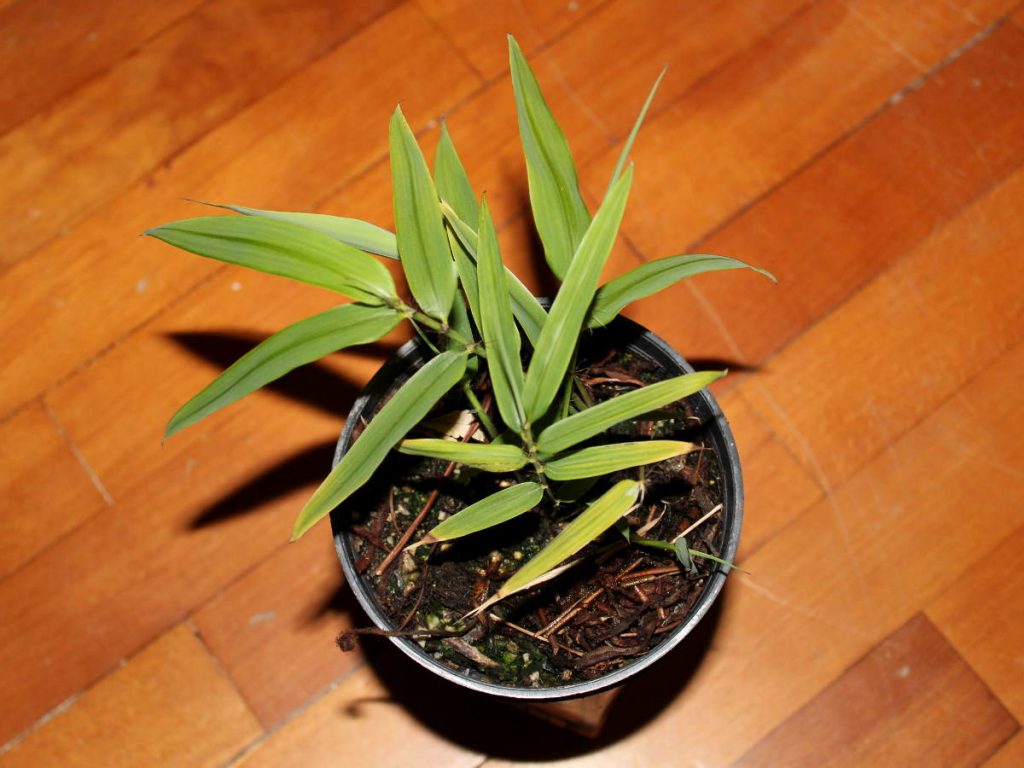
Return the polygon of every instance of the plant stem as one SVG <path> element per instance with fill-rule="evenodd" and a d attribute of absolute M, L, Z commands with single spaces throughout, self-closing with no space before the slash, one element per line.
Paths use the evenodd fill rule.
<path fill-rule="evenodd" d="M 545 475 L 543 463 L 537 458 L 537 446 L 532 434 L 532 429 L 530 423 L 525 423 L 520 434 L 525 446 L 528 458 L 535 471 L 537 477 L 544 490 L 550 499 L 557 505 L 558 501 L 551 490 L 549 486 Z"/>
<path fill-rule="evenodd" d="M 482 357 L 486 357 L 485 351 L 480 343 L 472 339 L 467 339 L 444 322 L 433 317 L 402 302 L 400 302 L 393 307 L 406 316 L 421 333 L 417 325 L 422 325 L 443 335 Z M 436 349 L 432 344 L 432 348 Z"/>
<path fill-rule="evenodd" d="M 412 325 L 417 334 L 420 338 L 435 354 L 440 354 L 439 350 L 425 334 L 414 316 L 410 316 L 409 318 Z"/>
<path fill-rule="evenodd" d="M 496 440 L 499 434 L 490 418 L 473 391 L 469 381 L 463 379 L 462 384 L 464 392 L 475 412 L 479 421 L 481 422 L 492 441 Z"/>

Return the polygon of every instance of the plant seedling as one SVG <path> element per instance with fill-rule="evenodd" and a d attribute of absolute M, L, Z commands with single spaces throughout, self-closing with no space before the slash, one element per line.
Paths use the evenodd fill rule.
<path fill-rule="evenodd" d="M 166 428 L 168 437 L 295 369 L 336 351 L 380 339 L 407 321 L 432 350 L 432 357 L 386 401 L 299 513 L 291 537 L 296 540 L 364 485 L 393 451 L 435 458 L 507 477 L 506 487 L 471 504 L 423 534 L 411 549 L 469 536 L 535 509 L 544 497 L 568 499 L 573 482 L 600 487 L 603 491 L 477 608 L 478 612 L 518 591 L 546 580 L 612 526 L 618 526 L 631 544 L 672 550 L 686 568 L 693 568 L 692 557 L 719 559 L 688 546 L 685 533 L 672 541 L 651 540 L 629 529 L 623 520 L 644 492 L 640 478 L 607 483 L 609 475 L 684 455 L 696 447 L 688 442 L 658 439 L 591 443 L 617 424 L 638 419 L 697 392 L 725 374 L 719 371 L 682 374 L 594 404 L 574 375 L 582 334 L 609 323 L 628 305 L 699 273 L 748 268 L 774 279 L 769 273 L 732 258 L 708 254 L 681 254 L 650 261 L 600 286 L 599 279 L 617 236 L 634 177 L 629 153 L 664 72 L 657 78 L 624 145 L 603 199 L 592 214 L 582 197 L 571 151 L 518 44 L 509 36 L 510 64 L 533 217 L 548 266 L 561 284 L 547 310 L 503 263 L 490 207 L 474 193 L 446 126 L 442 127 L 432 175 L 400 107 L 390 117 L 389 144 L 396 228 L 394 234 L 364 221 L 313 213 L 292 213 L 222 205 L 235 214 L 188 219 L 155 227 L 146 234 L 198 255 L 297 280 L 335 292 L 350 301 L 287 327 L 252 349 L 176 412 Z M 467 398 L 464 406 L 484 427 L 485 441 L 407 437 L 453 389 Z M 486 372 L 497 413 L 491 419 L 470 385 L 481 370 Z M 399 260 L 412 297 L 401 296 L 380 258 Z"/>

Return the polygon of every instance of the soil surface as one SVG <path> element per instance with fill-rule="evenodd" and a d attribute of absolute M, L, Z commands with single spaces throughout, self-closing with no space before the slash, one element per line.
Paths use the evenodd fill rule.
<path fill-rule="evenodd" d="M 584 508 L 618 479 L 644 479 L 644 502 L 627 518 L 632 530 L 643 529 L 645 538 L 671 541 L 722 501 L 719 458 L 705 428 L 694 415 L 694 403 L 684 400 L 634 422 L 621 425 L 587 444 L 652 437 L 686 440 L 702 447 L 684 456 L 602 478 L 590 488 L 577 488 L 578 502 L 557 504 L 547 498 L 537 508 L 516 519 L 463 539 L 404 552 L 399 545 L 412 524 L 427 510 L 411 539 L 414 543 L 441 520 L 517 479 L 513 474 L 495 475 L 440 461 L 393 454 L 366 487 L 346 505 L 358 570 L 368 581 L 395 630 L 434 632 L 413 639 L 442 663 L 471 677 L 509 686 L 552 687 L 597 678 L 619 668 L 656 646 L 686 619 L 718 564 L 695 557 L 692 570 L 685 569 L 670 551 L 628 544 L 614 528 L 583 550 L 583 561 L 552 581 L 509 597 L 468 622 L 461 621 Z M 664 378 L 652 361 L 619 349 L 586 359 L 584 351 L 576 371 L 585 391 L 581 396 L 599 402 Z M 719 512 L 687 536 L 689 547 L 720 556 L 724 536 Z M 462 396 L 455 392 L 439 404 L 434 415 L 452 414 L 462 407 Z M 473 386 L 486 408 L 491 403 L 485 374 Z"/>

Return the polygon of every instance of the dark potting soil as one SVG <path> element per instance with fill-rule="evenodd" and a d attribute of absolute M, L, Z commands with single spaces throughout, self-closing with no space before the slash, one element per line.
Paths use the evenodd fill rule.
<path fill-rule="evenodd" d="M 719 458 L 705 426 L 694 416 L 693 404 L 684 400 L 640 420 L 613 428 L 602 442 L 649 437 L 690 441 L 701 447 L 687 455 L 602 478 L 590 488 L 577 488 L 578 502 L 557 505 L 547 498 L 533 511 L 492 529 L 457 540 L 395 554 L 404 533 L 425 508 L 429 510 L 409 541 L 415 542 L 440 521 L 515 480 L 514 475 L 495 475 L 444 462 L 392 453 L 373 481 L 347 503 L 357 570 L 370 582 L 379 604 L 397 631 L 425 630 L 435 634 L 415 641 L 442 663 L 466 675 L 493 683 L 523 687 L 552 687 L 596 678 L 622 667 L 654 647 L 685 620 L 718 565 L 697 557 L 688 572 L 670 551 L 629 544 L 614 528 L 583 550 L 581 562 L 553 580 L 511 596 L 466 622 L 461 619 L 481 603 L 585 507 L 619 479 L 642 478 L 646 486 L 641 505 L 626 518 L 633 530 L 643 529 L 645 538 L 671 541 L 722 501 Z M 587 397 L 597 403 L 665 377 L 651 361 L 618 349 L 576 367 Z M 723 538 L 720 514 L 715 514 L 686 537 L 691 548 L 720 556 Z M 437 407 L 432 418 L 458 408 L 462 395 L 452 394 Z M 473 382 L 479 398 L 489 407 L 486 375 Z"/>

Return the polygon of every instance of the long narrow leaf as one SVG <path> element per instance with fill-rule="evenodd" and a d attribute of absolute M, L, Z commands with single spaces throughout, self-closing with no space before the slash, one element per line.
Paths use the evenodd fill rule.
<path fill-rule="evenodd" d="M 514 518 L 536 507 L 543 497 L 543 487 L 535 482 L 523 482 L 499 491 L 467 507 L 438 524 L 422 539 L 408 549 L 428 544 L 455 539 L 490 528 Z"/>
<path fill-rule="evenodd" d="M 627 162 L 633 144 L 645 118 L 657 90 L 667 70 L 667 65 L 661 72 L 652 86 L 639 114 L 623 147 L 605 193 L 605 198 L 609 195 Z"/>
<path fill-rule="evenodd" d="M 449 323 L 452 330 L 462 339 L 471 339 L 473 334 L 470 322 L 466 302 L 461 293 L 456 292 L 450 314 Z M 465 347 L 461 340 L 456 340 L 455 336 L 450 334 L 447 339 L 448 348 L 453 349 L 460 349 Z"/>
<path fill-rule="evenodd" d="M 604 475 L 617 471 L 661 461 L 690 452 L 696 448 L 694 444 L 680 441 L 648 440 L 649 441 L 618 443 L 585 448 L 545 464 L 545 475 L 552 480 L 565 481 Z"/>
<path fill-rule="evenodd" d="M 446 125 L 442 123 L 441 136 L 436 150 L 434 168 L 436 189 L 441 198 L 447 201 L 462 220 L 468 222 L 478 221 L 479 207 L 464 167 L 457 153 Z"/>
<path fill-rule="evenodd" d="M 725 371 L 710 371 L 687 374 L 646 386 L 595 405 L 555 423 L 543 431 L 538 438 L 538 449 L 542 459 L 553 456 L 621 422 L 649 412 L 693 394 L 725 375 Z"/>
<path fill-rule="evenodd" d="M 627 200 L 632 179 L 631 167 L 618 182 L 597 213 L 570 264 L 563 283 L 554 301 L 539 339 L 526 376 L 523 400 L 527 420 L 533 422 L 541 416 L 552 402 L 561 384 L 588 311 L 594 297 L 599 276 L 613 245 Z"/>
<path fill-rule="evenodd" d="M 404 271 L 414 297 L 424 311 L 441 320 L 446 320 L 454 298 L 457 281 L 454 262 L 451 257 L 436 191 L 419 146 L 399 107 L 395 111 L 391 121 L 389 138 L 397 243 Z"/>
<path fill-rule="evenodd" d="M 402 318 L 401 314 L 391 308 L 356 304 L 349 304 L 331 309 L 293 324 L 268 338 L 238 360 L 174 414 L 167 426 L 165 437 L 170 436 L 295 369 L 345 347 L 373 342 L 390 332 Z"/>
<path fill-rule="evenodd" d="M 293 542 L 364 484 L 384 460 L 391 449 L 409 430 L 423 419 L 438 400 L 461 379 L 466 367 L 466 354 L 446 350 L 435 357 L 418 370 L 380 410 L 307 502 L 296 521 L 292 537 Z"/>
<path fill-rule="evenodd" d="M 506 426 L 515 431 L 520 431 L 523 424 L 522 392 L 524 384 L 524 376 L 520 357 L 521 341 L 514 321 L 495 229 L 485 200 L 480 210 L 477 253 L 481 328 L 488 355 L 487 364 L 498 409 Z"/>
<path fill-rule="evenodd" d="M 397 243 L 394 233 L 378 226 L 361 220 L 325 214 L 301 212 L 287 212 L 257 209 L 242 206 L 226 205 L 197 201 L 209 206 L 230 210 L 243 215 L 263 217 L 284 221 L 318 231 L 342 243 L 358 249 L 393 259 L 398 259 Z"/>
<path fill-rule="evenodd" d="M 598 290 L 587 323 L 590 328 L 606 325 L 628 304 L 658 292 L 678 281 L 700 273 L 748 268 L 777 282 L 775 277 L 767 271 L 750 265 L 736 259 L 710 254 L 685 254 L 660 259 L 646 263 L 608 282 Z"/>
<path fill-rule="evenodd" d="M 488 443 L 482 444 L 430 438 L 404 439 L 398 446 L 399 452 L 410 455 L 422 456 L 457 462 L 476 468 L 491 472 L 508 472 L 520 469 L 527 464 L 528 458 L 518 446 Z"/>
<path fill-rule="evenodd" d="M 153 228 L 143 233 L 199 255 L 330 289 L 368 304 L 394 300 L 396 296 L 393 280 L 384 265 L 368 254 L 340 243 L 324 234 L 289 222 L 246 216 L 217 216 L 182 220 Z"/>
<path fill-rule="evenodd" d="M 504 583 L 497 593 L 476 609 L 477 612 L 514 593 L 535 583 L 562 562 L 582 549 L 610 527 L 636 504 L 641 490 L 641 483 L 625 480 L 616 484 L 575 519 L 545 547 Z"/>
<path fill-rule="evenodd" d="M 563 278 L 590 222 L 590 216 L 580 193 L 576 169 L 568 143 L 550 110 L 535 77 L 515 39 L 509 34 L 510 69 L 515 93 L 520 134 L 526 162 L 530 199 L 536 226 L 543 245 L 547 262 L 558 278 Z"/>
<path fill-rule="evenodd" d="M 505 267 L 505 277 L 514 315 L 532 345 L 535 346 L 547 318 L 547 313 L 540 303 L 511 270 Z M 442 211 L 468 256 L 475 261 L 478 244 L 478 233 L 458 215 L 450 205 L 442 202 Z M 460 276 L 464 281 L 463 286 L 469 291 L 463 272 L 471 272 L 460 264 L 459 269 Z M 473 286 L 476 286 L 476 274 L 473 270 L 472 275 Z"/>

